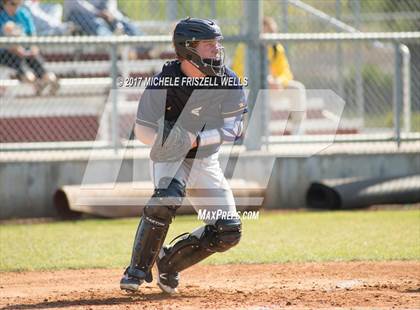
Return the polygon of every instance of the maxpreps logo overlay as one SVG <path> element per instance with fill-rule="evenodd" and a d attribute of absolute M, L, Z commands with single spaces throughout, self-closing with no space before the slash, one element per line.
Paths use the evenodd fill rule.
<path fill-rule="evenodd" d="M 259 211 L 227 211 L 219 209 L 212 211 L 214 210 L 205 210 L 207 209 L 202 210 L 200 209 L 197 216 L 198 220 L 207 221 L 211 220 L 226 219 L 235 219 L 239 218 L 244 219 L 255 220 L 259 219 Z"/>

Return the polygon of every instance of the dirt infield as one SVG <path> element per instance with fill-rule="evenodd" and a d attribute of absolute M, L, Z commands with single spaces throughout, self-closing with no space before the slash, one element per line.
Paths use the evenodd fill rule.
<path fill-rule="evenodd" d="M 121 270 L 106 270 L 102 269 L 38 272 L 0 273 L 0 309 L 137 309 L 141 308 L 154 309 L 271 309 L 284 308 L 288 309 L 315 308 L 349 308 L 353 307 L 380 308 L 420 308 L 420 262 L 352 262 L 350 263 L 321 263 L 289 264 L 196 266 L 182 273 L 181 278 L 180 293 L 176 296 L 167 296 L 160 292 L 155 283 L 143 285 L 139 293 L 130 295 L 120 291 L 118 286 Z"/>

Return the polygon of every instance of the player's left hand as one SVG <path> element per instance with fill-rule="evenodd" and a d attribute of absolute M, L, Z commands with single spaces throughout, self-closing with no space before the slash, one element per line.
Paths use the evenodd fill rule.
<path fill-rule="evenodd" d="M 192 148 L 194 148 L 198 146 L 197 141 L 197 136 L 194 134 L 190 132 L 188 132 L 188 133 L 191 143 Z"/>
<path fill-rule="evenodd" d="M 165 121 L 160 124 L 157 136 L 150 153 L 150 157 L 153 161 L 158 162 L 170 162 L 182 160 L 184 159 L 190 149 L 194 147 L 196 137 L 191 133 L 182 127 L 167 121 Z"/>

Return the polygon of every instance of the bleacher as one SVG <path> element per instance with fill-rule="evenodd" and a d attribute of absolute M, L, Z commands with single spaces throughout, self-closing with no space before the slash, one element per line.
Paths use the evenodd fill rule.
<path fill-rule="evenodd" d="M 109 125 L 99 128 L 102 116 L 109 123 L 110 107 L 106 108 L 111 88 L 110 68 L 111 64 L 109 53 L 101 49 L 96 49 L 92 46 L 82 47 L 46 47 L 43 51 L 43 56 L 46 68 L 55 73 L 60 79 L 60 90 L 54 95 L 44 94 L 40 96 L 35 95 L 31 85 L 20 83 L 16 78 L 12 70 L 2 66 L 0 81 L 0 98 L 1 102 L 0 121 L 0 142 L 5 143 L 31 142 L 74 141 L 91 141 L 99 138 L 108 140 L 111 135 Z M 118 63 L 119 75 L 126 77 L 147 77 L 159 72 L 165 62 L 175 57 L 174 53 L 169 50 L 161 50 L 153 53 L 153 57 L 146 53 L 136 55 L 135 59 L 129 59 L 125 50 L 120 48 Z M 306 103 L 306 120 L 301 134 L 332 134 L 336 132 L 337 120 L 325 110 L 325 104 L 322 100 L 308 99 Z M 134 122 L 138 101 L 143 90 L 138 88 L 132 90 L 124 89 L 118 97 L 119 121 L 119 136 L 124 139 L 128 137 Z M 274 100 L 270 104 L 270 119 L 269 130 L 271 135 L 289 135 L 293 132 L 285 124 L 288 120 L 290 102 Z M 337 133 L 341 134 L 358 133 L 362 125 L 360 120 L 341 120 Z"/>
<path fill-rule="evenodd" d="M 340 118 L 340 115 L 333 113 L 328 109 L 325 98 L 319 97 L 306 98 L 304 118 L 298 129 L 299 134 L 310 135 L 352 134 L 356 134 L 360 132 L 360 128 L 364 125 L 359 118 L 353 119 Z M 274 136 L 289 135 L 294 135 L 293 124 L 291 120 L 291 114 L 290 109 L 293 109 L 293 104 L 290 99 L 283 95 L 277 96 L 271 94 L 269 104 L 270 108 L 269 127 L 270 134 Z"/>
<path fill-rule="evenodd" d="M 92 141 L 97 137 L 101 118 L 110 93 L 112 82 L 110 75 L 110 68 L 111 64 L 109 54 L 100 50 L 95 51 L 89 47 L 87 52 L 78 48 L 70 48 L 65 51 L 57 51 L 47 47 L 48 51 L 43 54 L 46 69 L 53 72 L 60 78 L 60 89 L 55 95 L 43 94 L 37 97 L 32 86 L 18 81 L 13 70 L 3 66 L 0 81 L 0 98 L 1 102 L 0 121 L 0 142 L 6 143 L 17 142 L 83 141 Z M 166 60 L 174 57 L 171 52 L 163 51 L 153 58 L 146 54 L 137 55 L 135 60 L 125 59 L 124 50 L 119 56 L 118 64 L 119 75 L 126 77 L 143 77 L 152 76 L 161 69 Z M 136 93 L 124 90 L 119 97 L 120 116 L 120 133 L 123 138 L 127 137 L 134 121 L 134 117 L 141 91 L 137 89 Z M 110 133 L 102 133 L 103 137 Z"/>

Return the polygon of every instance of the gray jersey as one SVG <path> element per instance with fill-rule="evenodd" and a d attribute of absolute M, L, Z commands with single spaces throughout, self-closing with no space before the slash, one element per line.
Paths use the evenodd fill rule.
<path fill-rule="evenodd" d="M 187 156 L 188 158 L 195 157 L 203 158 L 211 155 L 217 152 L 222 142 L 236 140 L 236 133 L 233 132 L 234 128 L 224 128 L 227 119 L 235 118 L 240 123 L 243 115 L 247 110 L 245 96 L 241 85 L 238 84 L 239 80 L 235 74 L 227 68 L 225 77 L 208 77 L 207 84 L 203 86 L 198 84 L 193 86 L 183 84 L 182 82 L 189 78 L 183 74 L 180 68 L 180 62 L 176 61 L 166 63 L 161 73 L 156 76 L 157 79 L 171 78 L 173 80 L 178 77 L 178 86 L 167 86 L 153 85 L 147 87 L 140 101 L 137 114 L 137 123 L 146 126 L 157 129 L 158 125 L 158 120 L 164 117 L 166 121 L 176 123 L 194 134 L 216 130 L 220 132 L 220 136 L 219 143 L 208 143 L 199 147 L 199 152 L 195 149 L 191 150 Z M 222 78 L 224 78 L 234 82 L 229 85 L 223 86 Z"/>

